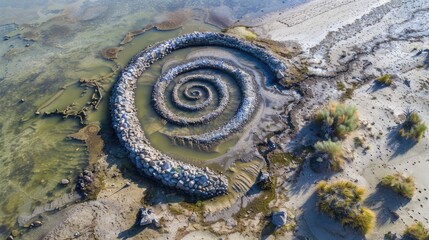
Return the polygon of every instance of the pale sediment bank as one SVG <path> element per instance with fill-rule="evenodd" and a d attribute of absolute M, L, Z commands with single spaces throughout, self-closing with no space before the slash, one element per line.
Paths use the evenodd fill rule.
<path fill-rule="evenodd" d="M 381 0 L 377 1 L 367 0 L 314 0 L 287 11 L 268 14 L 262 18 L 261 22 L 255 27 L 256 33 L 276 41 L 296 41 L 304 48 L 310 48 L 315 46 L 325 39 L 328 34 L 337 30 L 361 18 L 375 8 L 389 2 L 389 0 Z"/>

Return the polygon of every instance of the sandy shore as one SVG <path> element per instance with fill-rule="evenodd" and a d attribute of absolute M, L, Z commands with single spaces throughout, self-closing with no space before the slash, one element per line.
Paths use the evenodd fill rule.
<path fill-rule="evenodd" d="M 347 164 L 345 172 L 331 176 L 313 173 L 306 165 L 297 182 L 288 186 L 290 199 L 289 203 L 302 211 L 298 224 L 297 234 L 317 239 L 359 239 L 363 237 L 348 229 L 343 229 L 340 225 L 315 210 L 314 183 L 322 179 L 346 179 L 354 181 L 366 188 L 368 196 L 366 204 L 377 213 L 377 225 L 372 235 L 368 235 L 367 239 L 381 239 L 389 231 L 401 235 L 406 226 L 417 220 L 427 225 L 429 213 L 427 187 L 429 183 L 424 173 L 429 169 L 427 136 L 415 145 L 399 140 L 396 135 L 400 116 L 407 109 L 416 110 L 427 124 L 429 120 L 427 78 L 429 71 L 424 66 L 425 56 L 417 56 L 418 51 L 427 48 L 429 42 L 428 35 L 429 28 L 422 23 L 428 16 L 428 3 L 423 1 L 313 1 L 288 12 L 267 17 L 264 24 L 254 28 L 256 32 L 280 41 L 296 41 L 302 45 L 304 52 L 308 57 L 309 67 L 314 83 L 309 88 L 314 96 L 306 99 L 302 109 L 296 111 L 297 122 L 305 125 L 313 112 L 328 101 L 338 99 L 342 93 L 336 87 L 337 82 L 344 82 L 346 86 L 357 85 L 353 97 L 345 102 L 357 106 L 362 120 L 372 126 L 360 129 L 344 144 L 349 151 L 354 151 L 354 160 Z M 377 186 L 383 176 L 397 172 L 415 177 L 417 188 L 415 196 L 409 202 Z M 377 88 L 374 79 L 385 74 L 394 75 L 394 87 Z M 364 137 L 371 150 L 355 149 L 352 139 L 356 136 Z M 303 136 L 296 139 L 285 147 L 293 148 L 297 143 L 305 143 L 307 139 Z M 395 220 L 396 213 L 399 218 Z"/>
<path fill-rule="evenodd" d="M 352 23 L 375 8 L 390 1 L 387 0 L 380 0 L 376 1 L 366 0 L 314 0 L 285 12 L 278 12 L 267 15 L 262 21 L 262 25 L 255 28 L 260 35 L 265 36 L 273 40 L 280 41 L 297 41 L 303 48 L 310 48 L 316 46 L 326 37 L 329 32 L 336 31 L 344 26 Z"/>
<path fill-rule="evenodd" d="M 306 97 L 290 113 L 298 131 L 297 138 L 290 140 L 286 133 L 277 138 L 286 140 L 278 144 L 285 150 L 292 150 L 298 146 L 310 144 L 312 139 L 307 138 L 304 129 L 314 112 L 330 100 L 338 100 L 343 93 L 337 89 L 337 83 L 342 82 L 348 87 L 355 86 L 353 96 L 344 102 L 356 105 L 362 122 L 369 123 L 355 132 L 344 142 L 344 146 L 354 159 L 346 164 L 345 171 L 337 174 L 315 174 L 305 161 L 295 181 L 288 181 L 292 176 L 284 169 L 279 169 L 278 197 L 269 206 L 283 207 L 295 213 L 297 221 L 296 231 L 268 237 L 268 239 L 302 239 L 306 237 L 313 239 L 363 239 L 362 235 L 348 228 L 344 228 L 337 222 L 318 212 L 315 205 L 315 183 L 323 179 L 345 179 L 353 181 L 366 188 L 368 197 L 365 204 L 377 213 L 377 227 L 366 239 L 381 239 L 389 231 L 399 234 L 409 225 L 418 220 L 429 226 L 429 180 L 425 174 L 429 167 L 428 135 L 415 145 L 402 144 L 395 134 L 395 129 L 403 112 L 408 108 L 416 109 L 425 122 L 429 124 L 428 68 L 424 66 L 425 54 L 417 56 L 417 52 L 429 47 L 429 27 L 425 24 L 429 18 L 429 2 L 422 0 L 406 1 L 386 0 L 375 1 L 367 0 L 315 0 L 289 10 L 271 13 L 262 18 L 257 24 L 249 22 L 255 32 L 261 37 L 279 41 L 293 41 L 302 46 L 302 53 L 289 60 L 293 64 L 308 64 L 308 77 L 301 85 Z M 262 229 L 266 223 L 260 215 L 251 216 L 234 223 L 225 219 L 209 224 L 202 224 L 199 219 L 195 220 L 192 211 L 181 207 L 181 214 L 173 214 L 172 207 L 177 206 L 180 199 L 154 206 L 155 213 L 164 218 L 163 230 L 133 229 L 136 212 L 140 206 L 145 187 L 138 182 L 133 182 L 130 187 L 116 192 L 127 180 L 120 178 L 107 178 L 106 182 L 107 188 L 102 191 L 97 200 L 72 206 L 60 213 L 64 221 L 50 225 L 50 230 L 39 234 L 47 239 L 55 239 L 73 235 L 78 232 L 89 239 L 107 236 L 111 239 L 260 239 Z M 403 201 L 393 194 L 377 187 L 381 177 L 397 171 L 415 177 L 417 188 L 416 194 L 409 202 Z M 378 89 L 374 84 L 374 79 L 385 74 L 392 74 L 394 78 L 393 86 Z M 356 136 L 365 138 L 370 149 L 366 151 L 353 145 L 353 140 Z M 391 213 L 396 213 L 400 217 L 395 221 Z"/>

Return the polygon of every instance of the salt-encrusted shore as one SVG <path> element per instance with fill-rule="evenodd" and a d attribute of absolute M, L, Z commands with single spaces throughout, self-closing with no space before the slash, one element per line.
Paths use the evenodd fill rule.
<path fill-rule="evenodd" d="M 403 119 L 403 113 L 408 109 L 416 110 L 427 125 L 429 121 L 427 78 L 429 74 L 427 63 L 427 55 L 423 52 L 429 47 L 429 2 L 422 0 L 382 0 L 378 1 L 360 0 L 315 0 L 286 12 L 268 14 L 261 25 L 252 29 L 260 34 L 279 41 L 297 41 L 302 47 L 311 79 L 306 88 L 309 94 L 304 97 L 305 101 L 291 113 L 296 124 L 302 131 L 294 140 L 284 145 L 284 149 L 292 149 L 298 146 L 309 146 L 313 143 L 311 138 L 306 137 L 308 123 L 314 113 L 330 100 L 339 100 L 344 94 L 337 86 L 342 83 L 346 88 L 355 89 L 350 99 L 345 98 L 345 103 L 357 106 L 363 127 L 349 137 L 344 146 L 354 159 L 346 164 L 344 172 L 332 175 L 316 174 L 305 163 L 302 172 L 295 183 L 288 184 L 289 206 L 300 210 L 296 235 L 313 239 L 362 239 L 363 236 L 350 229 L 344 228 L 336 221 L 316 210 L 315 183 L 323 179 L 334 180 L 344 179 L 352 181 L 367 189 L 367 198 L 365 204 L 377 214 L 375 230 L 366 236 L 367 239 L 382 239 L 389 231 L 401 237 L 406 227 L 418 220 L 429 227 L 428 187 L 429 183 L 426 173 L 429 168 L 428 156 L 429 152 L 428 134 L 417 143 L 408 143 L 399 137 L 397 133 L 399 124 Z M 416 178 L 416 195 L 409 201 L 379 186 L 382 177 L 396 172 Z M 374 80 L 386 74 L 392 75 L 393 83 L 391 87 L 380 87 Z M 365 150 L 354 145 L 354 137 L 365 139 L 369 149 Z"/>

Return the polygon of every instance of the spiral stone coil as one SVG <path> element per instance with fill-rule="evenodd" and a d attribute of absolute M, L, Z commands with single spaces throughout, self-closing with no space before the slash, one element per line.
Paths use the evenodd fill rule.
<path fill-rule="evenodd" d="M 176 141 L 191 144 L 204 144 L 209 145 L 225 139 L 233 133 L 238 131 L 251 118 L 252 114 L 257 106 L 258 99 L 257 94 L 257 85 L 250 74 L 243 70 L 233 63 L 229 61 L 211 57 L 205 58 L 198 58 L 177 66 L 171 69 L 161 77 L 155 85 L 152 99 L 156 111 L 165 119 L 170 122 L 180 125 L 184 125 L 201 124 L 206 123 L 220 115 L 226 107 L 229 102 L 227 98 L 221 98 L 218 108 L 203 116 L 196 118 L 189 118 L 180 116 L 168 110 L 165 103 L 164 94 L 165 89 L 169 82 L 182 73 L 196 70 L 202 68 L 219 70 L 228 73 L 237 83 L 241 91 L 243 99 L 237 112 L 226 124 L 213 131 L 199 135 L 177 136 L 174 137 Z M 227 92 L 226 86 L 219 83 L 217 87 L 221 89 L 221 95 Z"/>
<path fill-rule="evenodd" d="M 203 169 L 181 162 L 177 161 L 153 148 L 146 137 L 139 122 L 135 105 L 135 91 L 138 79 L 150 65 L 172 52 L 182 48 L 198 46 L 218 46 L 236 49 L 248 54 L 266 64 L 276 78 L 284 77 L 287 69 L 283 63 L 268 51 L 240 39 L 219 33 L 205 32 L 196 32 L 177 37 L 148 47 L 136 55 L 132 59 L 120 75 L 114 87 L 111 99 L 111 110 L 113 126 L 122 145 L 128 150 L 130 157 L 137 168 L 141 173 L 159 181 L 168 186 L 202 198 L 208 198 L 226 193 L 228 186 L 228 181 L 226 177 L 207 168 Z M 205 108 L 213 98 L 210 89 L 204 87 L 204 82 L 210 82 L 218 92 L 219 100 L 219 106 L 213 111 L 203 116 L 196 118 L 181 117 L 166 108 L 164 92 L 169 82 L 180 75 L 199 69 L 212 69 L 223 72 L 231 76 L 240 88 L 242 100 L 236 113 L 229 121 L 222 126 L 210 132 L 198 135 L 176 136 L 178 140 L 194 144 L 211 144 L 223 140 L 243 127 L 251 118 L 258 104 L 258 88 L 250 72 L 242 69 L 231 61 L 213 57 L 205 57 L 203 58 L 195 58 L 175 66 L 163 73 L 155 84 L 152 96 L 153 106 L 160 116 L 170 122 L 181 125 L 203 124 L 218 116 L 225 108 L 229 100 L 229 94 L 226 85 L 217 78 L 204 75 L 191 74 L 181 78 L 173 91 L 173 102 L 180 108 L 194 111 Z M 178 91 L 181 84 L 194 81 L 195 82 L 185 88 L 185 95 L 190 99 L 199 99 L 205 90 L 207 99 L 198 104 L 190 106 L 178 100 Z"/>
<path fill-rule="evenodd" d="M 212 76 L 208 76 L 201 74 L 194 74 L 183 78 L 174 86 L 173 93 L 173 102 L 176 106 L 178 108 L 185 111 L 196 111 L 201 110 L 207 107 L 213 100 L 213 94 L 211 90 L 203 83 L 208 82 L 215 86 L 221 100 L 219 105 L 222 107 L 224 102 L 229 102 L 229 93 L 226 84 L 222 81 L 218 81 L 218 79 Z M 201 99 L 203 94 L 201 88 L 206 94 L 207 98 L 202 103 L 191 105 L 193 104 L 184 103 L 179 96 L 179 91 L 180 87 L 188 83 L 183 93 L 186 99 L 191 100 L 197 100 Z M 196 80 L 203 81 L 199 83 L 189 83 L 189 82 Z"/>

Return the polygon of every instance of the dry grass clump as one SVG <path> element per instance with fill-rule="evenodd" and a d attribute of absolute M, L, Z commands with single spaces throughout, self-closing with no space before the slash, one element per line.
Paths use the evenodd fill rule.
<path fill-rule="evenodd" d="M 420 116 L 415 111 L 407 110 L 405 113 L 405 120 L 399 132 L 399 135 L 407 139 L 413 139 L 417 141 L 419 141 L 423 136 L 427 129 L 427 126 L 422 121 Z"/>
<path fill-rule="evenodd" d="M 357 110 L 358 109 L 354 106 L 344 104 L 335 102 L 330 102 L 326 107 L 319 111 L 315 115 L 315 121 L 321 124 L 321 128 L 325 135 L 329 137 L 336 137 L 343 138 L 349 133 L 353 131 L 358 128 L 359 124 L 359 120 Z"/>
<path fill-rule="evenodd" d="M 390 188 L 401 195 L 407 198 L 411 199 L 414 193 L 415 189 L 415 183 L 413 177 L 410 176 L 406 177 L 399 173 L 394 173 L 396 174 L 388 175 L 382 178 L 381 183 L 382 185 Z"/>
<path fill-rule="evenodd" d="M 325 181 L 321 181 L 317 187 L 317 193 L 319 198 L 317 204 L 319 210 L 324 213 L 340 221 L 342 225 L 346 225 L 358 230 L 364 234 L 368 233 L 375 226 L 375 214 L 370 209 L 361 206 L 365 190 L 362 188 L 349 181 L 337 181 L 332 183 L 328 183 Z"/>
<path fill-rule="evenodd" d="M 314 147 L 318 153 L 318 154 L 322 155 L 322 160 L 325 153 L 329 162 L 329 168 L 334 171 L 338 171 L 342 170 L 344 165 L 343 154 L 343 149 L 340 142 L 334 142 L 330 140 L 326 141 L 320 141 L 316 143 Z"/>
<path fill-rule="evenodd" d="M 406 228 L 404 235 L 413 240 L 429 240 L 429 230 L 425 229 L 425 226 L 420 222 L 416 222 L 416 223 Z"/>
<path fill-rule="evenodd" d="M 376 79 L 377 82 L 383 85 L 390 86 L 392 84 L 393 80 L 391 75 L 390 74 L 386 74 L 382 76 L 381 76 Z"/>
<path fill-rule="evenodd" d="M 245 39 L 249 41 L 253 41 L 257 39 L 257 35 L 247 27 L 243 26 L 237 26 L 235 27 L 231 27 L 223 30 L 223 32 L 227 33 L 232 34 Z"/>

